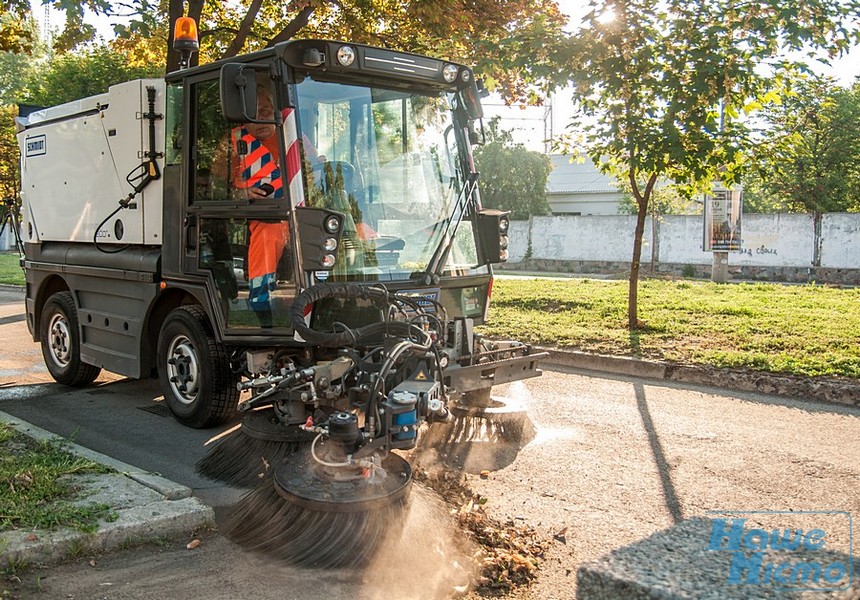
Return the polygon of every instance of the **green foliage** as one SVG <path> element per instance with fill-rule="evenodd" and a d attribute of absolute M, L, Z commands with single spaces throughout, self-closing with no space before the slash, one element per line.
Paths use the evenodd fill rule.
<path fill-rule="evenodd" d="M 0 104 L 0 199 L 7 198 L 18 198 L 19 182 L 19 153 L 14 122 L 14 118 L 17 114 L 17 106 Z M 0 213 L 4 212 L 0 206 Z"/>
<path fill-rule="evenodd" d="M 6 424 L 0 424 L 0 531 L 12 528 L 29 528 L 52 529 L 58 527 L 70 527 L 89 532 L 95 530 L 99 518 L 111 518 L 109 507 L 102 505 L 81 506 L 70 502 L 75 492 L 62 477 L 68 475 L 87 473 L 105 473 L 110 471 L 107 467 L 72 455 L 56 443 L 34 441 L 16 432 Z"/>
<path fill-rule="evenodd" d="M 592 1 L 582 29 L 564 42 L 549 41 L 558 47 L 554 55 L 564 60 L 557 77 L 575 84 L 574 102 L 578 109 L 575 124 L 584 132 L 585 149 L 594 162 L 621 180 L 628 181 L 637 208 L 628 302 L 628 326 L 637 329 L 637 289 L 644 224 L 657 180 L 674 181 L 691 195 L 717 178 L 728 184 L 737 182 L 751 147 L 749 114 L 778 99 L 783 76 L 792 66 L 781 56 L 784 50 L 813 51 L 824 47 L 834 56 L 858 40 L 856 3 L 843 3 L 832 0 L 767 0 L 739 4 L 730 0 L 673 0 L 658 4 L 648 0 L 609 0 L 605 2 Z"/>
<path fill-rule="evenodd" d="M 29 17 L 30 8 L 28 0 L 8 0 L 3 4 L 4 10 L 0 17 L 0 52 L 8 52 L 27 53 L 31 51 L 35 44 L 38 37 L 34 24 Z"/>
<path fill-rule="evenodd" d="M 662 215 L 679 214 L 699 214 L 703 211 L 701 204 L 694 199 L 686 195 L 673 184 L 658 184 L 654 186 L 649 204 L 649 214 L 655 217 Z M 638 214 L 638 205 L 633 196 L 629 183 L 620 181 L 620 187 L 625 191 L 619 204 L 619 214 Z"/>
<path fill-rule="evenodd" d="M 743 213 L 771 213 L 788 212 L 789 210 L 785 202 L 777 195 L 770 191 L 765 187 L 761 178 L 755 170 L 751 170 L 744 175 L 743 182 Z"/>
<path fill-rule="evenodd" d="M 837 375 L 860 378 L 860 314 L 856 309 L 860 296 L 860 289 L 837 289 L 813 285 L 743 284 L 723 285 L 699 281 L 644 280 L 641 284 L 641 311 L 648 324 L 632 336 L 625 323 L 625 282 L 580 279 L 528 280 L 496 279 L 488 325 L 480 327 L 484 333 L 506 339 L 517 339 L 536 344 L 616 355 L 622 355 L 722 367 L 745 367 L 758 370 L 810 376 Z"/>
<path fill-rule="evenodd" d="M 769 126 L 768 137 L 756 155 L 756 173 L 751 182 L 754 190 L 766 198 L 776 199 L 791 211 L 817 213 L 856 210 L 860 204 L 860 82 L 847 89 L 838 87 L 833 79 L 804 76 L 791 81 L 779 104 L 768 106 L 764 114 Z M 757 200 L 761 197 L 756 194 L 752 197 Z"/>
<path fill-rule="evenodd" d="M 340 39 L 432 55 L 477 65 L 491 88 L 498 88 L 511 97 L 524 98 L 535 95 L 540 89 L 533 86 L 535 73 L 526 65 L 518 65 L 516 58 L 519 48 L 503 43 L 514 29 L 530 40 L 535 52 L 545 57 L 549 50 L 540 43 L 549 36 L 559 36 L 566 20 L 554 0 L 475 0 L 468 2 L 440 4 L 437 0 L 415 0 L 408 2 L 388 0 L 306 0 L 299 2 L 282 2 L 275 0 L 239 0 L 235 2 L 205 2 L 201 0 L 130 0 L 119 2 L 104 0 L 45 0 L 66 13 L 66 24 L 54 43 L 58 50 L 68 50 L 93 39 L 95 32 L 82 21 L 87 12 L 114 18 L 121 15 L 131 18 L 115 23 L 114 30 L 119 38 L 113 42 L 137 62 L 144 60 L 171 71 L 177 68 L 179 55 L 170 48 L 172 20 L 185 13 L 198 21 L 201 48 L 198 61 L 204 63 L 264 48 L 295 37 Z"/>
<path fill-rule="evenodd" d="M 37 63 L 33 56 L 21 53 L 5 52 L 0 52 L 0 104 L 14 104 L 22 100 L 26 95 L 27 86 L 34 75 Z"/>
<path fill-rule="evenodd" d="M 161 68 L 153 65 L 145 67 L 130 67 L 123 55 L 116 52 L 106 45 L 99 45 L 80 52 L 69 53 L 56 56 L 47 62 L 47 66 L 32 74 L 26 101 L 33 104 L 51 106 L 92 95 L 106 92 L 111 85 L 134 79 L 148 77 L 157 77 L 161 75 Z"/>
<path fill-rule="evenodd" d="M 550 212 L 546 196 L 546 183 L 552 168 L 551 161 L 545 155 L 528 150 L 520 144 L 514 144 L 509 132 L 500 132 L 497 121 L 489 124 L 489 143 L 476 149 L 474 154 L 477 167 L 481 175 L 481 199 L 484 207 L 511 210 L 511 219 L 528 219 L 530 215 L 544 215 Z"/>

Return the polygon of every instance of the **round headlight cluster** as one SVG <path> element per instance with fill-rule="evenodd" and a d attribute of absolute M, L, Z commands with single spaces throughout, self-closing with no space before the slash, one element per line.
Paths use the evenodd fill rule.
<path fill-rule="evenodd" d="M 324 223 L 324 227 L 327 233 L 332 234 L 336 233 L 340 227 L 340 220 L 336 215 L 332 215 L 327 217 Z"/>
<path fill-rule="evenodd" d="M 332 268 L 336 261 L 334 254 L 324 254 L 321 260 L 321 264 L 323 268 L 328 269 Z"/>
<path fill-rule="evenodd" d="M 339 64 L 345 67 L 352 65 L 355 60 L 356 55 L 355 51 L 352 47 L 348 46 L 341 46 L 337 52 L 337 60 Z"/>
<path fill-rule="evenodd" d="M 458 70 L 457 66 L 451 64 L 447 64 L 443 69 L 443 77 L 445 81 L 449 83 L 453 83 L 457 78 Z"/>

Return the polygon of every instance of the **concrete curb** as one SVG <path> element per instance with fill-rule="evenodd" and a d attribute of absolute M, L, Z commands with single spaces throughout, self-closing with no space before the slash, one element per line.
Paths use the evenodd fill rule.
<path fill-rule="evenodd" d="M 550 355 L 543 363 L 549 366 L 559 366 L 603 373 L 609 373 L 632 377 L 686 383 L 749 392 L 775 395 L 802 400 L 810 400 L 844 406 L 860 407 L 860 383 L 852 380 L 814 378 L 732 369 L 681 365 L 617 356 L 601 355 L 555 348 L 534 347 L 534 351 L 546 352 Z"/>
<path fill-rule="evenodd" d="M 48 531 L 14 530 L 0 533 L 0 566 L 55 562 L 89 551 L 106 551 L 160 537 L 174 536 L 213 526 L 215 521 L 214 510 L 193 497 L 191 488 L 173 482 L 156 474 L 150 473 L 76 444 L 6 413 L 0 412 L 0 422 L 6 422 L 17 431 L 34 439 L 59 442 L 71 453 L 107 466 L 117 472 L 104 475 L 74 475 L 71 483 L 81 491 L 76 502 L 89 504 L 102 503 L 110 506 L 117 518 L 112 521 L 101 521 L 95 533 L 85 533 L 68 529 Z"/>

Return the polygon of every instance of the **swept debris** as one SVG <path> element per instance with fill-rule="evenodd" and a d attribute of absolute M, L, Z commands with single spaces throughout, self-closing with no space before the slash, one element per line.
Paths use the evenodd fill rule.
<path fill-rule="evenodd" d="M 547 543 L 531 526 L 515 524 L 512 519 L 504 523 L 486 514 L 484 506 L 488 500 L 468 488 L 465 474 L 448 470 L 428 471 L 416 465 L 413 473 L 415 480 L 429 487 L 442 496 L 449 505 L 463 534 L 476 544 L 478 549 L 474 558 L 480 571 L 475 582 L 475 592 L 480 596 L 500 596 L 520 587 L 528 586 L 537 576 L 538 569 L 547 549 Z"/>

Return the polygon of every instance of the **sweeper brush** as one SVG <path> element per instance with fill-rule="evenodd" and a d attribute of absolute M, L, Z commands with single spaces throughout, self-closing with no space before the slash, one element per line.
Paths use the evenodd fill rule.
<path fill-rule="evenodd" d="M 488 389 L 465 394 L 450 407 L 452 418 L 448 422 L 432 424 L 424 437 L 423 449 L 434 454 L 448 465 L 473 473 L 501 468 L 512 462 L 518 452 L 534 438 L 535 430 L 523 403 L 513 398 L 492 397 Z M 429 459 L 425 452 L 419 452 L 422 461 Z"/>
<path fill-rule="evenodd" d="M 261 480 L 269 476 L 272 470 L 290 456 L 304 448 L 313 440 L 314 434 L 304 431 L 298 427 L 283 425 L 272 408 L 252 411 L 244 417 L 240 425 L 225 433 L 215 443 L 207 454 L 196 464 L 196 469 L 199 474 L 210 479 L 221 481 L 230 485 L 249 488 L 255 487 Z"/>
<path fill-rule="evenodd" d="M 241 546 L 296 564 L 315 567 L 354 566 L 365 563 L 390 533 L 397 533 L 403 516 L 412 477 L 410 465 L 394 451 L 415 449 L 421 425 L 454 421 L 448 406 L 450 397 L 489 396 L 488 379 L 499 384 L 541 374 L 529 347 L 515 342 L 490 343 L 473 334 L 470 319 L 450 319 L 439 300 L 390 291 L 382 287 L 352 284 L 318 284 L 297 295 L 291 309 L 291 325 L 304 344 L 292 350 L 246 352 L 243 367 L 246 378 L 238 387 L 251 395 L 238 406 L 246 414 L 239 428 L 224 439 L 199 464 L 200 472 L 212 478 L 255 489 L 236 504 L 225 532 Z M 353 328 L 338 321 L 329 333 L 310 327 L 305 319 L 311 305 L 338 315 L 360 306 L 363 316 L 377 315 L 365 325 Z M 522 427 L 504 420 L 491 436 L 522 438 Z"/>
<path fill-rule="evenodd" d="M 226 530 L 226 535 L 248 550 L 257 551 L 280 560 L 305 567 L 353 567 L 365 564 L 373 555 L 388 534 L 399 530 L 411 481 L 411 469 L 404 459 L 392 454 L 379 464 L 366 467 L 325 467 L 304 455 L 275 469 L 273 477 L 241 499 L 235 508 Z"/>

